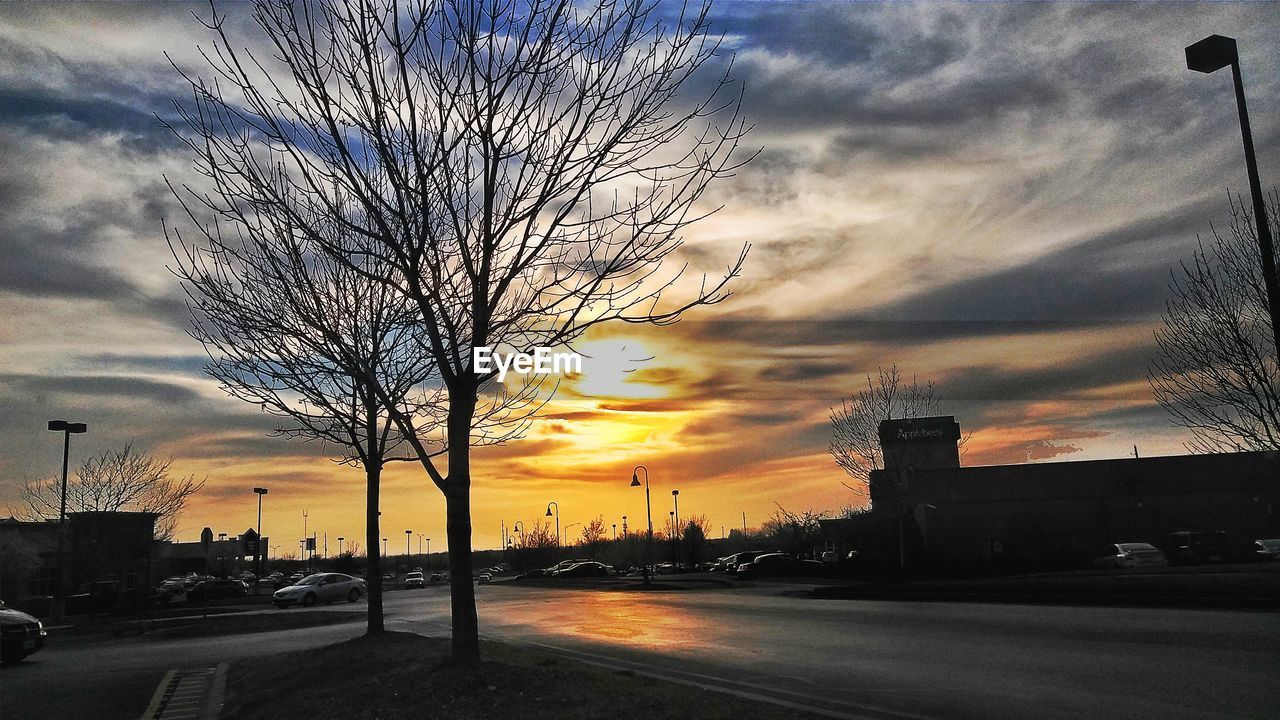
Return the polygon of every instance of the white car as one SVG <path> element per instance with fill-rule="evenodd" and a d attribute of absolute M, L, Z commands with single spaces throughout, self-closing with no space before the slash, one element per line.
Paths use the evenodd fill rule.
<path fill-rule="evenodd" d="M 306 577 L 294 584 L 276 591 L 273 596 L 272 603 L 281 608 L 295 604 L 308 607 L 318 602 L 330 603 L 342 600 L 355 602 L 368 593 L 363 580 L 342 573 L 318 573 Z"/>
<path fill-rule="evenodd" d="M 422 572 L 409 572 L 405 577 L 404 584 L 406 588 L 421 588 L 425 587 L 426 582 Z"/>

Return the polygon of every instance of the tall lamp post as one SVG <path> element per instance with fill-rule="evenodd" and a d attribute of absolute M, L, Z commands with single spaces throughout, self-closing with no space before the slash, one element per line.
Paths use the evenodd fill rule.
<path fill-rule="evenodd" d="M 412 529 L 406 529 L 405 533 L 406 537 L 406 555 L 405 557 L 406 569 L 408 568 L 410 561 L 411 551 L 410 546 L 412 533 Z"/>
<path fill-rule="evenodd" d="M 426 561 L 427 571 L 429 574 L 431 570 L 430 551 L 430 543 L 431 539 L 428 537 L 424 539 L 426 539 L 427 554 Z"/>
<path fill-rule="evenodd" d="M 258 505 L 258 511 L 256 531 L 257 537 L 255 544 L 254 562 L 255 574 L 261 578 L 263 571 L 263 564 L 262 566 L 263 555 L 261 551 L 262 541 L 261 529 L 262 509 L 262 499 L 264 495 L 268 494 L 268 489 L 263 487 L 254 487 L 253 492 L 257 495 Z"/>
<path fill-rule="evenodd" d="M 70 434 L 81 434 L 87 432 L 87 423 L 74 423 L 61 420 L 50 420 L 47 425 L 49 431 L 59 431 L 64 433 L 64 445 L 62 459 L 60 506 L 58 525 L 58 537 L 53 601 L 50 610 L 52 619 L 61 620 L 65 609 L 62 588 L 63 576 L 64 527 L 66 512 L 66 503 L 68 472 L 69 442 Z"/>
<path fill-rule="evenodd" d="M 555 506 L 556 541 L 556 547 L 559 548 L 561 544 L 560 537 L 560 526 L 559 511 L 558 504 L 554 501 L 550 501 L 547 507 L 546 516 L 551 518 L 552 514 L 552 506 Z"/>
<path fill-rule="evenodd" d="M 649 475 L 646 467 L 642 465 L 638 465 L 633 470 L 633 474 L 631 483 L 631 487 L 639 487 L 641 484 L 638 478 L 637 471 L 644 470 L 645 478 L 644 484 L 646 501 L 646 511 L 648 523 L 648 535 L 646 545 L 646 559 L 643 570 L 643 581 L 645 585 L 650 584 L 650 577 L 649 568 L 652 558 L 652 552 L 653 534 L 651 510 L 649 482 Z"/>
<path fill-rule="evenodd" d="M 340 546 L 339 555 L 342 555 L 344 552 L 344 546 L 345 536 L 339 536 L 338 539 Z"/>
<path fill-rule="evenodd" d="M 673 512 L 673 527 L 674 539 L 682 537 L 682 532 L 680 524 L 680 518 L 678 510 L 678 505 L 679 489 L 673 489 L 671 493 L 672 494 L 674 507 Z M 678 539 L 672 544 L 676 551 L 675 561 L 679 563 Z"/>
<path fill-rule="evenodd" d="M 1217 35 L 1211 35 L 1185 48 L 1186 61 L 1188 69 L 1203 73 L 1212 73 L 1224 67 L 1231 66 L 1254 215 L 1254 222 L 1261 255 L 1263 276 L 1276 352 L 1280 358 L 1280 285 L 1277 281 L 1272 239 L 1259 176 L 1243 86 L 1236 42 L 1233 38 Z"/>

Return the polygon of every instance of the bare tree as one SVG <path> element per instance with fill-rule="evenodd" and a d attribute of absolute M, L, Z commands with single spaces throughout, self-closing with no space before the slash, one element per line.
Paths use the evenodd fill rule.
<path fill-rule="evenodd" d="M 1242 199 L 1230 200 L 1231 218 L 1226 235 L 1211 227 L 1212 241 L 1201 240 L 1189 263 L 1185 261 L 1174 271 L 1162 327 L 1156 331 L 1157 355 L 1147 370 L 1156 400 L 1171 414 L 1173 423 L 1190 430 L 1194 438 L 1185 445 L 1190 452 L 1280 449 L 1280 381 L 1254 217 Z M 1273 188 L 1267 208 L 1273 235 L 1280 233 L 1280 194 Z"/>
<path fill-rule="evenodd" d="M 448 402 L 443 441 L 423 437 L 416 416 L 387 407 L 429 476 L 445 496 L 451 584 L 453 658 L 461 662 L 478 660 L 478 629 L 471 576 L 470 447 L 519 437 L 537 407 L 528 384 L 513 392 L 473 366 L 473 349 L 483 347 L 527 352 L 534 347 L 569 347 L 592 327 L 609 322 L 669 324 L 693 307 L 722 301 L 747 249 L 717 278 L 684 281 L 684 267 L 663 271 L 689 224 L 717 209 L 703 198 L 710 183 L 746 161 L 735 151 L 747 129 L 739 114 L 740 94 L 729 94 L 728 66 L 706 93 L 690 101 L 677 94 L 686 81 L 716 55 L 720 43 L 708 35 L 708 3 L 670 13 L 649 0 L 603 0 L 585 4 L 564 0 L 412 0 L 406 4 L 385 0 L 258 0 L 252 16 L 271 44 L 270 53 L 255 54 L 230 37 L 216 9 L 206 25 L 217 35 L 216 51 L 205 55 L 214 75 L 209 81 L 187 72 L 196 103 L 183 111 L 189 130 L 205 150 L 219 206 L 244 206 L 322 244 L 330 237 L 312 225 L 333 217 L 362 242 L 361 248 L 329 247 L 330 254 L 356 265 L 365 257 L 395 270 L 375 277 L 414 302 Z"/>
<path fill-rule="evenodd" d="M 173 459 L 162 459 L 134 449 L 131 442 L 119 451 L 108 451 L 85 461 L 67 485 L 66 506 L 69 512 L 98 512 L 121 511 L 151 512 L 157 514 L 154 535 L 157 540 L 169 540 L 173 537 L 178 519 L 189 498 L 203 487 L 204 480 L 196 481 L 194 474 L 183 478 L 172 478 L 168 472 Z M 24 483 L 20 496 L 25 508 L 19 513 L 30 520 L 58 519 L 61 507 L 61 478 L 47 478 Z"/>
<path fill-rule="evenodd" d="M 828 450 L 836 462 L 854 481 L 855 485 L 843 484 L 862 497 L 869 497 L 868 484 L 871 471 L 883 468 L 883 457 L 878 433 L 880 422 L 891 419 L 904 419 L 933 416 L 939 413 L 940 402 L 932 382 L 922 383 L 913 375 L 910 384 L 904 384 L 896 364 L 887 368 L 878 368 L 878 379 L 867 376 L 867 387 L 844 400 L 839 408 L 831 408 L 830 415 L 833 433 Z"/>
<path fill-rule="evenodd" d="M 597 515 L 595 518 L 585 524 L 581 531 L 581 542 L 587 549 L 590 555 L 591 559 L 595 559 L 600 547 L 607 541 L 607 532 L 605 523 L 602 515 Z"/>
<path fill-rule="evenodd" d="M 417 416 L 421 425 L 431 416 L 433 395 L 420 387 L 432 378 L 432 364 L 422 348 L 415 308 L 400 294 L 372 277 L 385 271 L 374 258 L 363 257 L 355 264 L 338 261 L 298 228 L 276 217 L 250 213 L 243 204 L 215 203 L 186 189 L 174 192 L 186 210 L 198 241 L 186 240 L 179 229 L 167 231 L 176 263 L 175 273 L 183 282 L 192 316 L 191 334 L 202 342 L 211 359 L 205 370 L 233 397 L 247 401 L 284 420 L 276 432 L 282 436 L 320 442 L 337 453 L 336 461 L 365 469 L 369 607 L 367 628 L 370 635 L 384 630 L 379 545 L 380 478 L 385 464 L 395 460 L 416 460 L 416 455 L 395 456 L 404 439 L 390 419 L 390 408 Z M 324 234 L 325 247 L 354 246 L 345 225 L 330 218 L 313 218 L 310 230 Z M 188 138 L 191 149 L 198 152 L 197 169 L 217 181 L 209 146 Z M 213 212 L 220 222 L 201 224 L 200 212 Z M 236 229 L 234 233 L 221 233 L 223 221 Z"/>
<path fill-rule="evenodd" d="M 826 517 L 825 513 L 812 510 L 793 512 L 778 505 L 776 510 L 762 526 L 760 532 L 778 547 L 787 552 L 799 554 L 812 547 L 817 541 L 821 529 L 818 521 Z"/>
<path fill-rule="evenodd" d="M 691 565 L 696 565 L 700 560 L 708 544 L 707 539 L 710 527 L 706 514 L 698 514 L 684 519 L 681 535 L 681 542 L 683 546 L 683 555 Z"/>

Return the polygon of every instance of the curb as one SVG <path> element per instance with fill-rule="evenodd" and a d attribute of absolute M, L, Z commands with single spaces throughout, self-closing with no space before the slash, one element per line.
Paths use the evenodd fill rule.
<path fill-rule="evenodd" d="M 218 720 L 224 703 L 227 683 L 227 672 L 229 668 L 229 663 L 223 662 L 218 664 L 204 706 L 200 715 L 200 720 Z"/>

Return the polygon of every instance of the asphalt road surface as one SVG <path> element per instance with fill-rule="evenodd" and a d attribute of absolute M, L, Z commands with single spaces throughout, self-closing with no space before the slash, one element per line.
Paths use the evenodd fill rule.
<path fill-rule="evenodd" d="M 1280 614 L 1262 612 L 801 599 L 787 595 L 785 586 L 648 593 L 508 587 L 498 584 L 477 588 L 482 630 L 490 637 L 686 682 L 779 699 L 839 716 L 875 718 L 1196 718 L 1280 718 Z M 29 717 L 137 718 L 166 670 L 322 644 L 360 634 L 359 623 L 280 632 L 182 641 L 127 641 L 82 647 L 50 648 L 0 675 L 0 716 L 7 720 Z M 438 635 L 448 631 L 448 595 L 443 587 L 387 594 L 389 628 Z"/>

